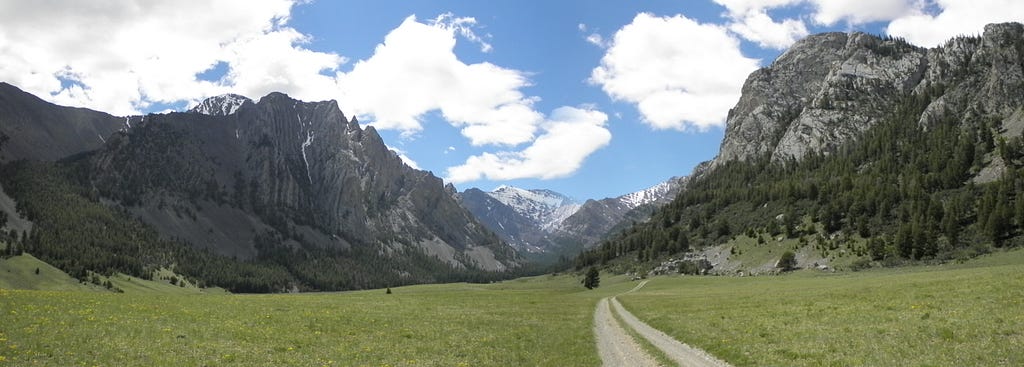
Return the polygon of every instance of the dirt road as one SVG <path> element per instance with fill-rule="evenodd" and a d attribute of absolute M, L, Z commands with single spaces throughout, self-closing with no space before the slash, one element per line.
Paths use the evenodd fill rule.
<path fill-rule="evenodd" d="M 641 321 L 623 307 L 615 297 L 603 298 L 598 304 L 595 314 L 595 330 L 598 350 L 604 366 L 654 366 L 658 365 L 654 358 L 644 351 L 615 318 L 612 313 L 612 307 L 630 329 L 635 330 L 638 334 L 664 353 L 671 360 L 680 366 L 693 367 L 730 367 L 730 365 L 698 349 L 691 347 L 652 327 Z M 643 287 L 648 281 L 643 281 L 627 293 L 633 292 Z"/>

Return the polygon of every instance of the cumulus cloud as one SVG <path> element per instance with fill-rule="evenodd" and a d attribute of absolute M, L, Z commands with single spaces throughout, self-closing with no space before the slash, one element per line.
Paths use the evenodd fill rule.
<path fill-rule="evenodd" d="M 662 17 L 641 13 L 629 24 L 621 28 L 615 35 L 599 66 L 592 71 L 590 81 L 600 86 L 612 98 L 636 104 L 646 123 L 655 128 L 685 130 L 691 126 L 701 130 L 714 126 L 723 126 L 730 108 L 736 103 L 747 75 L 758 67 L 758 60 L 744 57 L 740 51 L 739 41 L 721 26 L 698 23 L 684 16 Z"/>
<path fill-rule="evenodd" d="M 602 112 L 590 108 L 560 107 L 552 112 L 542 125 L 543 132 L 531 145 L 520 151 L 504 151 L 496 153 L 486 153 L 469 157 L 463 165 L 448 168 L 446 181 L 456 183 L 468 182 L 482 179 L 503 180 L 526 178 L 552 179 L 570 175 L 579 169 L 589 155 L 608 144 L 611 139 L 611 133 L 605 126 L 608 116 Z"/>
<path fill-rule="evenodd" d="M 421 117 L 429 111 L 438 110 L 449 123 L 461 129 L 461 133 L 475 146 L 491 144 L 514 145 L 532 141 L 538 125 L 543 119 L 543 115 L 532 108 L 536 98 L 525 96 L 519 89 L 530 85 L 525 72 L 500 67 L 487 62 L 467 64 L 458 59 L 454 52 L 457 34 L 464 35 L 472 30 L 461 29 L 473 23 L 446 16 L 430 23 L 421 23 L 411 16 L 389 33 L 370 58 L 356 62 L 350 73 L 337 73 L 337 82 L 340 89 L 339 103 L 380 129 L 397 129 L 407 133 L 415 133 L 422 129 Z M 473 35 L 470 40 L 481 39 Z"/>
<path fill-rule="evenodd" d="M 937 14 L 932 15 L 919 10 L 911 14 L 895 19 L 888 25 L 887 32 L 892 35 L 904 37 L 909 41 L 919 45 L 933 47 L 957 35 L 971 35 L 980 34 L 985 24 L 998 22 L 1019 21 L 1024 20 L 1024 2 L 1017 0 L 976 0 L 972 1 L 952 0 L 937 0 L 933 3 L 939 10 Z"/>
<path fill-rule="evenodd" d="M 0 78 L 57 103 L 94 108 L 117 114 L 137 113 L 155 103 L 171 103 L 192 100 L 229 91 L 220 81 L 202 81 L 196 76 L 222 62 L 251 61 L 252 53 L 232 52 L 232 48 L 260 38 L 279 38 L 278 49 L 291 49 L 291 44 L 302 41 L 295 31 L 285 25 L 293 3 L 289 0 L 271 0 L 256 2 L 241 0 L 187 0 L 172 2 L 116 0 L 97 2 L 43 0 L 39 1 L 0 1 Z M 315 61 L 328 69 L 343 61 L 338 55 L 321 54 Z M 293 80 L 291 85 L 302 85 L 306 80 Z"/>
<path fill-rule="evenodd" d="M 787 48 L 798 40 L 808 35 L 809 33 L 803 21 L 795 19 L 786 19 L 780 22 L 774 21 L 764 10 L 748 12 L 742 15 L 737 15 L 729 25 L 729 29 L 747 40 L 757 43 L 762 47 L 777 49 Z"/>
<path fill-rule="evenodd" d="M 816 9 L 813 17 L 816 22 L 826 25 L 833 25 L 843 21 L 853 24 L 860 24 L 877 21 L 888 21 L 912 13 L 921 6 L 921 1 L 917 0 L 811 0 Z"/>
<path fill-rule="evenodd" d="M 728 26 L 729 30 L 750 41 L 758 43 L 761 47 L 779 49 L 786 48 L 809 33 L 803 21 L 799 19 L 785 19 L 781 21 L 776 21 L 767 14 L 767 9 L 791 6 L 801 2 L 801 0 L 713 0 L 727 9 L 727 16 L 730 20 Z"/>

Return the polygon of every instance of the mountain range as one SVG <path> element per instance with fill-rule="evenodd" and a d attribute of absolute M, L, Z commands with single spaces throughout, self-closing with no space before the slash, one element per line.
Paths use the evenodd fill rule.
<path fill-rule="evenodd" d="M 644 190 L 616 197 L 597 200 L 590 199 L 582 203 L 559 193 L 543 189 L 525 189 L 508 186 L 501 186 L 489 192 L 474 188 L 468 189 L 459 194 L 460 203 L 476 216 L 486 226 L 507 242 L 522 252 L 535 255 L 534 259 L 551 259 L 561 255 L 572 255 L 584 248 L 590 247 L 615 228 L 646 219 L 656 207 L 670 201 L 685 185 L 686 179 L 677 177 Z"/>
<path fill-rule="evenodd" d="M 427 172 L 409 168 L 395 153 L 387 148 L 373 127 L 362 128 L 355 119 L 346 119 L 335 102 L 302 102 L 276 92 L 255 101 L 234 94 L 210 98 L 188 112 L 118 117 L 99 112 L 52 105 L 4 83 L 0 87 L 1 133 L 8 138 L 0 156 L 9 165 L 3 186 L 22 209 L 35 207 L 22 201 L 38 200 L 28 186 L 10 179 L 39 172 L 28 166 L 51 165 L 71 184 L 72 190 L 146 225 L 164 238 L 225 258 L 284 267 L 292 276 L 278 284 L 284 288 L 334 289 L 436 281 L 450 272 L 455 279 L 461 274 L 507 273 L 522 266 L 516 252 L 483 226 L 454 199 L 441 180 Z M 155 264 L 140 264 L 139 268 L 176 265 L 174 259 Z M 47 213 L 20 210 L 29 219 L 46 217 Z M 46 247 L 44 238 L 26 248 Z M 49 230 L 36 220 L 36 232 Z M 347 274 L 342 282 L 333 272 Z"/>

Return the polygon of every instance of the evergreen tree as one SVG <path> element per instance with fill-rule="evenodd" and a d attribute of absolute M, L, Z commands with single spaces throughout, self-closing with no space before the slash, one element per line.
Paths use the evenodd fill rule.
<path fill-rule="evenodd" d="M 599 276 L 599 272 L 596 267 L 590 267 L 586 273 L 583 282 L 584 287 L 588 289 L 598 288 L 600 281 Z"/>

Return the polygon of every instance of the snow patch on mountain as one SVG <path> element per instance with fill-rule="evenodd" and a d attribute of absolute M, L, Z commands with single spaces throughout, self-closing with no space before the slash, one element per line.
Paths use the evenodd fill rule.
<path fill-rule="evenodd" d="M 236 94 L 226 94 L 208 98 L 188 111 L 213 116 L 225 116 L 233 114 L 246 102 L 252 103 L 252 99 Z"/>
<path fill-rule="evenodd" d="M 674 177 L 669 180 L 658 184 L 643 190 L 627 194 L 619 197 L 619 201 L 631 209 L 647 204 L 665 200 L 672 190 L 679 185 L 679 177 Z"/>
<path fill-rule="evenodd" d="M 545 230 L 549 230 L 558 226 L 561 221 L 575 213 L 581 207 L 578 202 L 562 194 L 549 190 L 537 189 L 529 190 L 503 185 L 486 194 L 508 206 L 521 215 L 528 218 Z"/>

